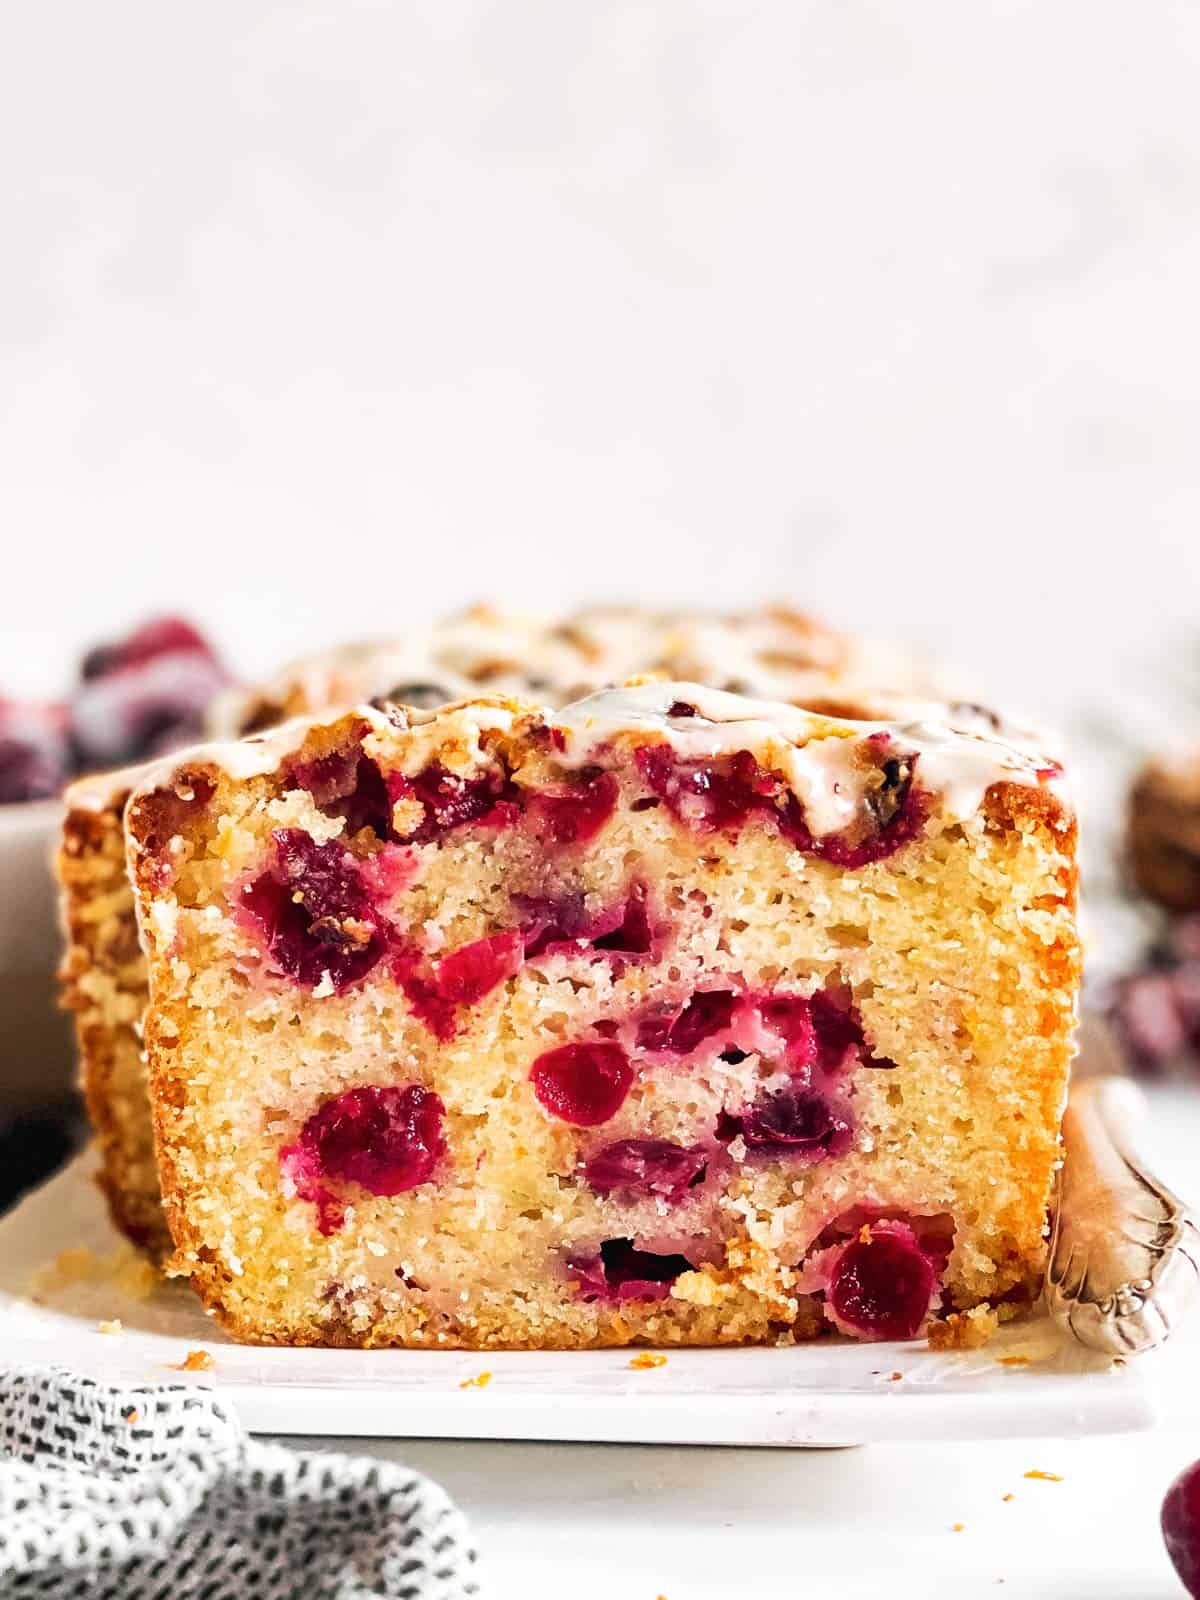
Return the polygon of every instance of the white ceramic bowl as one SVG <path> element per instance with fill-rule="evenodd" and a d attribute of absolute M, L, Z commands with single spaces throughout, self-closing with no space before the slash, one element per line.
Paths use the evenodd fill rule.
<path fill-rule="evenodd" d="M 56 973 L 62 946 L 55 881 L 51 864 L 61 827 L 62 805 L 57 799 L 0 806 L 0 1114 L 57 1100 L 73 1087 L 75 1079 L 74 1050 L 70 1017 L 58 1009 Z"/>

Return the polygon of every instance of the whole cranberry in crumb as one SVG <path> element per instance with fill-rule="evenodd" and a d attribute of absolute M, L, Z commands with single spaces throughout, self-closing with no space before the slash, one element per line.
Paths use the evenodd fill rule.
<path fill-rule="evenodd" d="M 1161 1508 L 1161 1526 L 1168 1553 L 1179 1577 L 1189 1595 L 1200 1598 L 1200 1462 L 1196 1462 L 1184 1470 L 1174 1481 L 1168 1490 Z"/>
<path fill-rule="evenodd" d="M 936 1269 L 910 1228 L 901 1224 L 882 1224 L 869 1229 L 845 1246 L 831 1272 L 827 1299 L 840 1327 L 861 1337 L 879 1340 L 903 1340 L 915 1337 L 927 1317 L 938 1284 Z"/>
<path fill-rule="evenodd" d="M 428 1182 L 447 1148 L 442 1126 L 445 1108 L 439 1096 L 419 1085 L 403 1086 L 366 1086 L 346 1092 L 322 1105 L 306 1122 L 301 1132 L 299 1146 L 318 1175 L 338 1182 L 355 1183 L 375 1195 L 389 1198 Z M 282 1154 L 291 1157 L 294 1147 Z"/>
<path fill-rule="evenodd" d="M 594 1126 L 609 1120 L 622 1105 L 634 1080 L 634 1071 L 621 1047 L 611 1042 L 581 1042 L 565 1045 L 541 1054 L 534 1063 L 530 1075 L 536 1097 L 545 1110 L 557 1118 L 577 1126 Z"/>

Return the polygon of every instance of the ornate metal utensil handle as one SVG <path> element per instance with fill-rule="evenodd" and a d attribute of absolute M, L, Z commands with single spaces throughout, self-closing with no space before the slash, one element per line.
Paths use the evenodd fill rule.
<path fill-rule="evenodd" d="M 1059 1175 L 1056 1212 L 1045 1291 L 1047 1304 L 1055 1320 L 1085 1346 L 1117 1357 L 1136 1354 L 1160 1345 L 1180 1322 L 1200 1278 L 1200 1234 L 1183 1202 L 1149 1172 L 1130 1146 L 1126 1129 L 1138 1120 L 1142 1096 L 1121 1071 L 1121 1062 L 1105 1025 L 1086 1018 L 1080 1029 L 1080 1054 L 1063 1123 L 1064 1164 Z"/>

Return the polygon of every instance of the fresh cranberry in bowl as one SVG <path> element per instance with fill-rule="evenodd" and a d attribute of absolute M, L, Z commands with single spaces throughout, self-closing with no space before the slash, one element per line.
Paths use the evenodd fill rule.
<path fill-rule="evenodd" d="M 1161 1529 L 1168 1553 L 1182 1583 L 1194 1600 L 1200 1600 L 1200 1461 L 1186 1468 L 1173 1482 L 1163 1501 L 1161 1511 Z"/>
<path fill-rule="evenodd" d="M 80 769 L 120 765 L 157 754 L 203 735 L 206 709 L 228 680 L 206 640 L 185 620 L 169 617 L 149 622 L 121 640 L 94 648 L 84 660 L 80 684 L 71 699 L 69 713 L 70 735 Z"/>
<path fill-rule="evenodd" d="M 0 702 L 0 805 L 48 798 L 56 795 L 71 772 L 71 749 L 67 738 L 65 707 Z"/>

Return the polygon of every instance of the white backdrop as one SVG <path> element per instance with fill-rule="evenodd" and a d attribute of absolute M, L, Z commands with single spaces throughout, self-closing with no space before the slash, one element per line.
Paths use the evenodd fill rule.
<path fill-rule="evenodd" d="M 780 595 L 944 647 L 1043 710 L 1110 674 L 1193 615 L 1200 569 L 1196 402 L 1200 370 L 1200 7 L 1091 0 L 992 5 L 716 0 L 434 0 L 400 3 L 41 3 L 7 9 L 0 52 L 0 536 L 5 541 L 0 692 L 54 689 L 79 645 L 159 607 L 198 614 L 246 671 L 347 633 L 378 632 L 481 595 L 529 605 L 629 596 L 723 603 Z"/>

